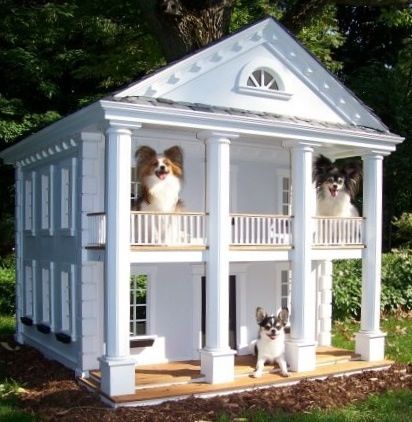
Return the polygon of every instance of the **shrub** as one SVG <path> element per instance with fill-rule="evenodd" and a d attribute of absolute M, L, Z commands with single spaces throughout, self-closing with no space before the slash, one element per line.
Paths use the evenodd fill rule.
<path fill-rule="evenodd" d="M 382 255 L 382 281 L 381 304 L 381 310 L 390 313 L 395 311 L 400 308 L 406 310 L 412 310 L 412 250 L 403 250 L 395 251 Z M 334 262 L 333 271 L 333 318 L 340 320 L 351 318 L 359 319 L 360 315 L 361 301 L 361 289 L 362 267 L 361 260 L 339 260 Z"/>
<path fill-rule="evenodd" d="M 8 257 L 0 259 L 0 314 L 5 315 L 13 315 L 15 311 L 15 260 L 13 256 L 8 256 Z"/>
<path fill-rule="evenodd" d="M 402 247 L 412 247 L 412 213 L 404 213 L 398 218 L 395 217 L 392 223 L 396 228 L 394 236 L 397 241 L 399 245 L 402 245 Z"/>
<path fill-rule="evenodd" d="M 334 261 L 333 268 L 333 292 L 332 303 L 333 319 L 342 320 L 349 318 L 354 318 L 358 319 L 360 316 L 361 290 L 361 285 L 362 263 L 360 259 L 356 260 L 342 260 Z"/>

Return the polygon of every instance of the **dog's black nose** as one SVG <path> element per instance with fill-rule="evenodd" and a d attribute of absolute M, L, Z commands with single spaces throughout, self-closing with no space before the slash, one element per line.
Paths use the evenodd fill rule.
<path fill-rule="evenodd" d="M 160 170 L 164 171 L 166 168 L 164 165 L 161 165 L 160 168 Z"/>

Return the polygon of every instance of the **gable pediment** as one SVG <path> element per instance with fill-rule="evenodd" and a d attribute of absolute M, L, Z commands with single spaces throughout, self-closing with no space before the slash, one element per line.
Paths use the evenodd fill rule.
<path fill-rule="evenodd" d="M 140 96 L 169 99 L 174 101 L 205 104 L 215 106 L 242 109 L 337 123 L 344 123 L 370 127 L 380 130 L 387 130 L 383 123 L 329 72 L 279 24 L 271 18 L 267 18 L 169 66 L 117 93 L 114 97 Z M 269 84 L 272 77 L 273 83 Z"/>

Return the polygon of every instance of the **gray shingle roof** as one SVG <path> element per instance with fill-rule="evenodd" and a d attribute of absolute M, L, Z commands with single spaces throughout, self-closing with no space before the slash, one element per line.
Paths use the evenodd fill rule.
<path fill-rule="evenodd" d="M 224 114 L 234 116 L 240 116 L 265 120 L 269 120 L 275 122 L 284 122 L 298 124 L 315 127 L 346 130 L 356 131 L 364 133 L 377 133 L 390 135 L 390 131 L 383 131 L 372 128 L 350 124 L 344 124 L 321 121 L 291 116 L 282 115 L 271 113 L 247 110 L 229 107 L 215 106 L 206 104 L 175 101 L 164 98 L 157 98 L 142 96 L 134 96 L 122 97 L 108 96 L 104 100 L 127 103 L 150 106 L 157 107 L 163 107 L 172 108 L 178 110 L 191 110 L 201 112 L 220 114 Z"/>

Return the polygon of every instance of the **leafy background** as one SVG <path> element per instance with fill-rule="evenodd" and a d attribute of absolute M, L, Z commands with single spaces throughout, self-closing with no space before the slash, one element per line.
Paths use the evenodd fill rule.
<path fill-rule="evenodd" d="M 44 126 L 74 111 L 200 46 L 199 34 L 187 34 L 183 43 L 176 30 L 184 17 L 191 16 L 197 18 L 206 10 L 224 10 L 223 28 L 211 28 L 215 39 L 267 15 L 273 16 L 283 24 L 333 72 L 382 118 L 392 131 L 407 139 L 384 163 L 384 248 L 388 250 L 399 245 L 401 241 L 394 235 L 399 229 L 390 222 L 412 209 L 411 135 L 412 127 L 412 10 L 407 0 L 371 0 L 367 1 L 347 0 L 204 0 L 0 0 L 0 150 Z M 13 246 L 13 170 L 6 166 L 0 166 L 0 254 L 11 253 Z M 167 16 L 164 12 L 168 6 L 178 7 L 178 12 Z"/>

